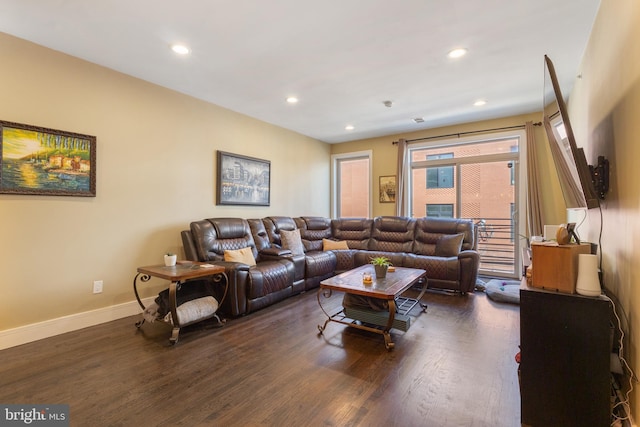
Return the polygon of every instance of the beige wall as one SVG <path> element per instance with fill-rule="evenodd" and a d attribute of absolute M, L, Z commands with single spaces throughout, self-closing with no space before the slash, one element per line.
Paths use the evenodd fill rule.
<path fill-rule="evenodd" d="M 610 190 L 602 207 L 602 244 L 604 284 L 617 297 L 618 311 L 622 316 L 624 329 L 627 335 L 625 354 L 631 366 L 637 373 L 640 368 L 640 275 L 638 269 L 640 260 L 640 226 L 640 71 L 640 3 L 636 0 L 603 0 L 580 69 L 581 78 L 577 79 L 569 103 L 570 116 L 578 145 L 584 145 L 587 159 L 593 163 L 599 154 L 606 156 L 610 162 Z M 589 240 L 597 241 L 601 223 L 599 210 L 593 209 L 589 211 Z M 633 415 L 636 422 L 640 417 L 640 393 L 634 393 L 632 400 Z"/>
<path fill-rule="evenodd" d="M 4 55 L 0 72 L 0 119 L 97 136 L 97 198 L 0 195 L 0 247 L 2 294 L 0 301 L 0 331 L 134 300 L 131 282 L 137 266 L 161 263 L 163 253 L 170 250 L 182 254 L 179 232 L 193 220 L 219 216 L 263 217 L 269 215 L 329 215 L 329 145 L 198 100 L 0 33 L 0 51 Z M 220 150 L 271 160 L 271 207 L 215 206 L 215 150 Z M 104 280 L 104 293 L 92 295 L 93 280 Z M 153 296 L 165 284 L 161 281 L 146 289 L 143 296 Z"/>
<path fill-rule="evenodd" d="M 527 121 L 540 122 L 542 118 L 542 113 L 529 114 L 439 128 L 430 129 L 406 134 L 382 137 L 331 145 L 331 154 L 340 154 L 361 151 L 369 149 L 373 150 L 373 211 L 372 216 L 395 215 L 395 204 L 389 203 L 378 203 L 378 177 L 386 175 L 396 175 L 397 171 L 396 159 L 397 155 L 397 147 L 391 143 L 401 138 L 408 140 L 482 130 L 522 125 Z M 541 171 L 540 176 L 540 184 L 544 191 L 542 197 L 544 201 L 544 222 L 548 224 L 559 224 L 567 221 L 561 192 L 552 160 L 547 139 L 542 126 L 536 126 L 534 131 L 536 140 L 536 151 L 538 163 Z M 541 58 L 541 68 L 543 59 Z"/>

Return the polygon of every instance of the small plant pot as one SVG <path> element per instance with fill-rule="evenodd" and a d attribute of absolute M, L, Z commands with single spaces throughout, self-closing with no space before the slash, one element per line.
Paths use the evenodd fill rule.
<path fill-rule="evenodd" d="M 374 265 L 374 266 L 376 277 L 381 279 L 386 277 L 388 266 L 384 265 Z"/>
<path fill-rule="evenodd" d="M 164 260 L 165 266 L 171 267 L 176 265 L 177 259 L 177 255 L 164 255 Z"/>

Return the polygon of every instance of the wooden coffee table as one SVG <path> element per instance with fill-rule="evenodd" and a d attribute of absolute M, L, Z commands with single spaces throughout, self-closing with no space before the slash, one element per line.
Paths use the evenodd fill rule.
<path fill-rule="evenodd" d="M 390 329 L 394 328 L 396 317 L 402 317 L 408 319 L 408 314 L 418 303 L 424 312 L 427 306 L 419 302 L 427 289 L 427 281 L 425 277 L 420 294 L 417 298 L 409 298 L 400 296 L 426 274 L 425 270 L 419 269 L 396 267 L 394 272 L 388 272 L 384 279 L 377 279 L 372 265 L 367 264 L 345 272 L 320 282 L 320 288 L 317 296 L 319 304 L 327 319 L 322 326 L 317 325 L 321 335 L 329 322 L 336 322 L 352 327 L 384 335 L 385 347 L 390 351 L 394 346 L 390 334 Z M 332 291 L 336 291 L 389 301 L 389 312 L 362 309 L 350 310 L 344 308 L 333 314 L 329 314 L 322 305 L 321 297 L 330 298 Z M 368 284 L 363 284 L 363 275 L 366 271 L 372 273 L 374 283 Z M 384 321 L 376 328 L 376 322 L 380 320 L 380 315 Z M 410 324 L 406 321 L 407 330 Z"/>

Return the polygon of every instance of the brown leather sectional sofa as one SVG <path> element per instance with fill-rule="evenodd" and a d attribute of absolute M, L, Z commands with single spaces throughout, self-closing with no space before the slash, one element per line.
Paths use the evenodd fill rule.
<path fill-rule="evenodd" d="M 370 262 L 371 257 L 387 256 L 395 266 L 426 269 L 429 288 L 446 289 L 465 294 L 474 290 L 478 272 L 477 231 L 472 220 L 443 218 L 416 218 L 385 216 L 372 219 L 362 218 L 289 217 L 273 216 L 259 219 L 225 218 L 212 218 L 191 222 L 190 229 L 181 232 L 186 258 L 195 261 L 211 261 L 225 266 L 229 281 L 229 292 L 220 309 L 227 315 L 236 316 L 249 313 L 293 295 L 318 287 L 321 281 L 338 273 Z M 249 247 L 256 264 L 251 266 L 242 262 L 225 261 L 225 251 L 235 251 Z M 283 243 L 283 233 L 299 230 L 302 247 L 293 250 Z M 348 249 L 323 250 L 326 242 L 346 242 Z"/>

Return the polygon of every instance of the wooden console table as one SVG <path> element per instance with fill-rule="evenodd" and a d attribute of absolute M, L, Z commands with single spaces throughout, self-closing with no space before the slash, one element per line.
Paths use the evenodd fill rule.
<path fill-rule="evenodd" d="M 213 281 L 219 283 L 224 281 L 225 290 L 223 298 L 218 303 L 220 306 L 226 295 L 228 287 L 228 282 L 224 267 L 217 265 L 207 263 L 195 262 L 184 262 L 171 267 L 160 265 L 147 266 L 137 268 L 137 273 L 133 281 L 134 292 L 137 300 L 143 311 L 146 309 L 139 296 L 137 285 L 138 277 L 141 282 L 147 282 L 153 277 L 170 281 L 169 290 L 169 301 L 173 330 L 170 339 L 170 344 L 175 344 L 178 340 L 179 333 L 181 327 L 212 317 L 213 315 L 201 318 L 186 324 L 181 324 L 178 317 L 177 310 L 177 290 L 182 286 L 188 284 L 187 280 L 213 276 Z M 135 325 L 140 328 L 144 322 L 144 318 Z"/>
<path fill-rule="evenodd" d="M 611 387 L 610 361 L 612 328 L 611 319 L 613 307 L 606 297 L 589 297 L 543 290 L 527 286 L 524 279 L 520 289 L 521 380 L 521 416 L 522 426 L 576 427 L 609 426 L 611 413 L 610 391 Z"/>

